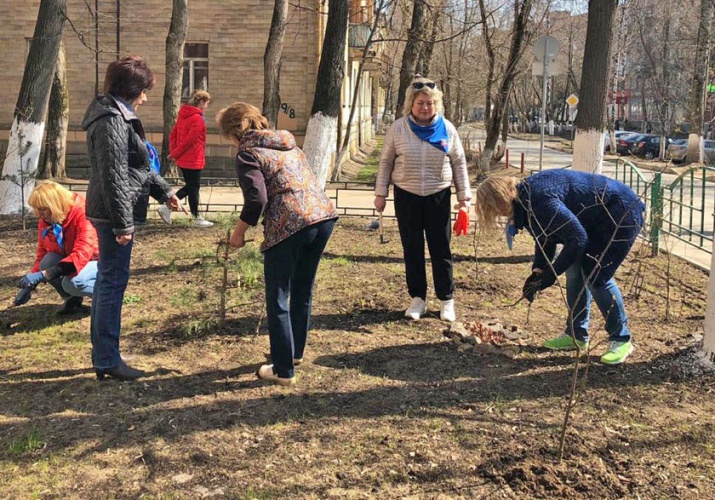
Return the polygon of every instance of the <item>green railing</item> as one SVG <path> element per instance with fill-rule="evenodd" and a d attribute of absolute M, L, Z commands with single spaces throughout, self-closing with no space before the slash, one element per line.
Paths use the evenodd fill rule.
<path fill-rule="evenodd" d="M 646 202 L 649 224 L 648 236 L 655 254 L 659 251 L 660 238 L 663 234 L 710 253 L 712 252 L 713 230 L 715 223 L 715 216 L 713 212 L 715 204 L 715 184 L 707 180 L 708 176 L 715 176 L 715 167 L 696 166 L 683 173 L 668 185 L 663 186 L 663 173 L 657 172 L 650 181 L 637 166 L 630 162 L 618 159 L 615 164 L 615 178 L 631 187 Z"/>
<path fill-rule="evenodd" d="M 715 205 L 715 185 L 712 181 L 715 176 L 715 168 L 707 166 L 696 166 L 679 175 L 672 183 L 662 188 L 662 232 L 685 243 L 696 247 L 711 253 L 715 220 L 713 212 Z"/>

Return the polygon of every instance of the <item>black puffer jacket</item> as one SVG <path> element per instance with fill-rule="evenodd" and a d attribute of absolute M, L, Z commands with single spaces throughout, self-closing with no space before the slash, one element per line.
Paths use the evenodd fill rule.
<path fill-rule="evenodd" d="M 147 196 L 149 192 L 162 203 L 169 199 L 173 194 L 171 187 L 162 177 L 150 170 L 148 150 L 146 146 L 144 129 L 137 115 L 127 106 L 110 94 L 94 99 L 90 104 L 83 119 L 82 128 L 87 131 L 87 143 L 91 166 L 90 179 L 86 197 L 86 217 L 93 221 L 111 223 L 115 235 L 130 234 L 134 232 L 133 211 L 136 203 L 147 203 Z"/>

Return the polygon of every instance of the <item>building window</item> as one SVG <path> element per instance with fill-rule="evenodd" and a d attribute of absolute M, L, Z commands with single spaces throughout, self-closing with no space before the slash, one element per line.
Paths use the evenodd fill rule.
<path fill-rule="evenodd" d="M 182 101 L 188 101 L 192 93 L 198 89 L 209 90 L 209 43 L 186 43 L 184 49 L 183 77 L 182 86 Z"/>

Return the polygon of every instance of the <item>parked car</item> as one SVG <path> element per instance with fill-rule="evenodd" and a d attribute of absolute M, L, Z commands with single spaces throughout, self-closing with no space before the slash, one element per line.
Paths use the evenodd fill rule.
<path fill-rule="evenodd" d="M 651 160 L 660 156 L 661 137 L 657 135 L 644 135 L 641 139 L 634 143 L 630 150 L 632 154 L 643 158 L 647 160 Z M 666 137 L 666 147 L 673 140 Z"/>
<path fill-rule="evenodd" d="M 680 139 L 673 142 L 668 148 L 668 158 L 675 163 L 680 163 L 685 161 L 687 155 L 688 141 L 687 139 Z M 715 164 L 715 140 L 705 140 L 703 145 L 704 147 L 704 152 L 706 163 Z"/>
<path fill-rule="evenodd" d="M 610 142 L 611 136 L 610 132 L 608 130 L 604 132 L 604 152 L 608 152 L 611 151 L 611 146 Z M 621 138 L 626 136 L 635 134 L 634 132 L 628 131 L 619 130 L 614 132 L 615 137 L 617 142 Z"/>
<path fill-rule="evenodd" d="M 666 158 L 675 163 L 680 163 L 684 161 L 687 155 L 687 149 L 688 139 L 677 139 L 672 142 L 668 147 L 666 153 Z"/>
<path fill-rule="evenodd" d="M 706 158 L 706 162 L 710 164 L 715 164 L 715 140 L 704 140 L 704 153 Z"/>
<path fill-rule="evenodd" d="M 635 133 L 631 135 L 623 136 L 617 140 L 617 144 L 616 148 L 617 154 L 622 155 L 630 155 L 632 147 L 643 139 L 647 135 Z"/>

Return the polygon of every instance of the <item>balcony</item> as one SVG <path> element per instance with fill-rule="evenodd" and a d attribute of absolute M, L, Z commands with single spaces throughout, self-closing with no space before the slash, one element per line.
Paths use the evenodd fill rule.
<path fill-rule="evenodd" d="M 371 31 L 371 26 L 366 23 L 359 23 L 357 24 L 350 24 L 349 28 L 348 37 L 349 47 L 352 49 L 364 49 L 367 44 Z"/>

